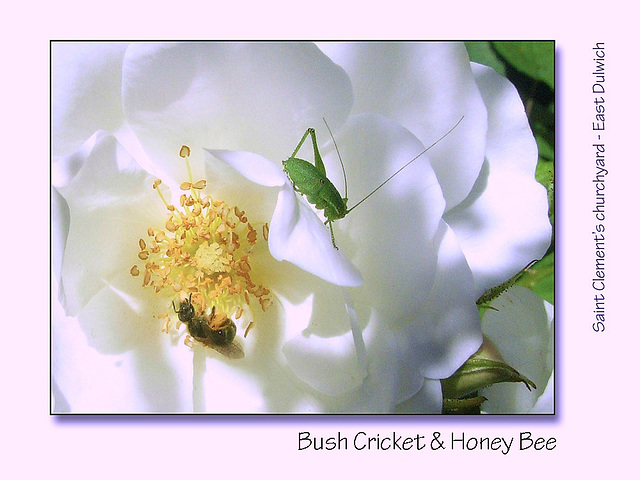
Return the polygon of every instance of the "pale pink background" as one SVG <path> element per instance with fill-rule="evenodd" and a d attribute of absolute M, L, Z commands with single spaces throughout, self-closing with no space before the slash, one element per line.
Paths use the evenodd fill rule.
<path fill-rule="evenodd" d="M 453 2 L 447 7 L 398 0 L 379 7 L 372 1 L 272 2 L 243 2 L 234 7 L 231 2 L 137 2 L 116 0 L 99 5 L 67 0 L 39 6 L 37 16 L 32 7 L 12 3 L 11 22 L 2 29 L 4 150 L 3 231 L 4 340 L 2 349 L 3 470 L 18 472 L 23 478 L 56 475 L 66 478 L 191 478 L 197 475 L 222 478 L 261 478 L 273 471 L 282 478 L 329 478 L 330 474 L 362 478 L 404 477 L 433 478 L 444 474 L 453 479 L 476 474 L 484 478 L 551 478 L 565 470 L 584 478 L 614 477 L 636 464 L 637 395 L 638 309 L 637 200 L 638 159 L 636 50 L 633 36 L 637 17 L 615 7 L 623 2 L 583 2 L 578 10 L 556 1 L 529 2 L 516 7 L 515 2 Z M 50 39 L 168 39 L 191 39 L 350 39 L 556 39 L 558 51 L 557 230 L 557 418 L 533 420 L 529 417 L 462 419 L 438 418 L 329 418 L 289 417 L 197 420 L 137 418 L 70 421 L 49 416 L 49 372 L 48 67 Z M 540 436 L 558 438 L 554 452 L 436 452 L 355 452 L 297 452 L 297 432 L 306 430 L 318 435 L 389 434 L 394 431 L 402 435 L 463 432 L 467 435 L 511 437 L 525 430 Z M 593 303 L 590 282 L 593 269 L 592 215 L 593 133 L 589 130 L 594 111 L 590 92 L 593 42 L 606 41 L 607 197 L 607 330 L 603 335 L 591 332 Z M 191 463 L 194 456 L 204 463 Z"/>

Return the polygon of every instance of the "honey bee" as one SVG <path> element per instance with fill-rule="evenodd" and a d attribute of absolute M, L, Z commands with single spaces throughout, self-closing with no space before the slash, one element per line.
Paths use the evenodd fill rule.
<path fill-rule="evenodd" d="M 202 344 L 215 350 L 229 358 L 235 359 L 244 358 L 244 353 L 240 345 L 234 341 L 236 334 L 237 328 L 234 322 L 226 316 L 222 314 L 216 314 L 215 307 L 213 307 L 210 315 L 204 313 L 196 314 L 196 310 L 191 302 L 191 294 L 189 298 L 180 302 L 178 309 L 172 301 L 173 309 L 178 315 L 178 319 L 185 324 L 191 337 Z"/>

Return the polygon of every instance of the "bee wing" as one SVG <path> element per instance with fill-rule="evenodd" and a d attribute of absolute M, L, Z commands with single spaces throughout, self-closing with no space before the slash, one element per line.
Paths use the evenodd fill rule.
<path fill-rule="evenodd" d="M 244 357 L 244 352 L 242 348 L 236 341 L 226 345 L 221 345 L 209 344 L 210 347 L 226 357 L 232 359 L 240 359 Z"/>
<path fill-rule="evenodd" d="M 215 350 L 226 357 L 232 359 L 240 359 L 244 357 L 244 352 L 242 346 L 235 340 L 228 344 L 220 344 L 214 343 L 211 339 L 206 337 L 194 336 L 192 331 L 190 331 L 191 336 L 196 340 L 205 346 Z"/>
<path fill-rule="evenodd" d="M 212 345 L 212 348 L 226 357 L 235 360 L 239 360 L 240 358 L 244 358 L 244 351 L 240 345 L 235 342 L 233 342 L 228 345 Z"/>

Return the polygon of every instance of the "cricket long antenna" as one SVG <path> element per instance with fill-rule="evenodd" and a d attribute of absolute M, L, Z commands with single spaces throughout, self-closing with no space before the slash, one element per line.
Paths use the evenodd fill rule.
<path fill-rule="evenodd" d="M 460 124 L 464 117 L 463 115 L 455 125 L 451 128 L 437 140 L 424 150 L 408 162 L 377 187 L 352 207 L 346 211 L 348 213 L 352 211 L 375 193 L 403 170 L 437 144 L 447 136 Z"/>
<path fill-rule="evenodd" d="M 345 198 L 348 198 L 347 189 L 347 184 L 346 173 L 343 161 L 342 161 L 340 153 L 336 142 L 332 132 L 327 122 L 323 116 L 323 121 L 330 135 L 335 147 L 342 168 L 345 190 Z"/>

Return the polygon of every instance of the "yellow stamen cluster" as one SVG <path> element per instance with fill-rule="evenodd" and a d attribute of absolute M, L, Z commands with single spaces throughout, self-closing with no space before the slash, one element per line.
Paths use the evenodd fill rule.
<path fill-rule="evenodd" d="M 179 186 L 184 192 L 180 198 L 179 207 L 168 203 L 160 190 L 161 181 L 157 179 L 153 186 L 165 204 L 169 213 L 163 229 L 149 228 L 147 232 L 148 239 L 139 239 L 138 259 L 145 261 L 142 286 L 153 288 L 156 294 L 168 290 L 186 296 L 191 296 L 191 300 L 197 311 L 205 312 L 214 307 L 218 314 L 239 319 L 243 312 L 243 306 L 251 307 L 251 301 L 257 301 L 264 312 L 272 303 L 271 292 L 251 279 L 251 252 L 258 240 L 258 233 L 248 220 L 244 212 L 237 207 L 230 207 L 223 201 L 217 201 L 202 192 L 206 185 L 206 180 L 192 181 L 188 160 L 190 150 L 184 145 L 179 154 L 186 161 L 190 179 Z M 129 272 L 135 277 L 141 274 L 140 268 L 135 264 Z"/>

